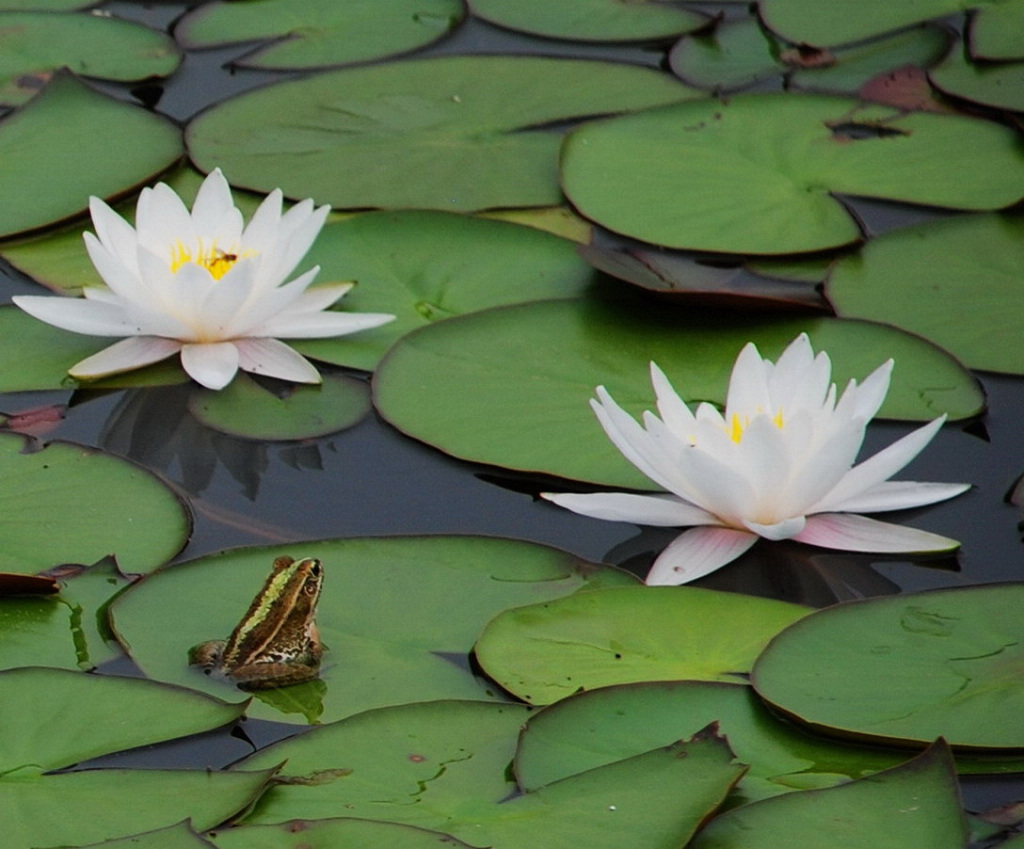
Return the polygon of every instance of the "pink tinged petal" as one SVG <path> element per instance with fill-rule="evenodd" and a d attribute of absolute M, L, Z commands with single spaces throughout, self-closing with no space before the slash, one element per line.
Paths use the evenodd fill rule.
<path fill-rule="evenodd" d="M 11 299 L 17 306 L 35 318 L 62 329 L 86 335 L 113 337 L 135 335 L 145 332 L 132 322 L 123 306 L 100 301 L 56 296 L 16 296 Z"/>
<path fill-rule="evenodd" d="M 794 538 L 798 541 L 826 548 L 860 552 L 893 553 L 933 552 L 954 550 L 960 546 L 958 541 L 939 535 L 912 528 L 880 521 L 854 514 L 826 513 L 808 517 L 804 531 Z"/>
<path fill-rule="evenodd" d="M 327 311 L 314 313 L 297 313 L 289 312 L 267 322 L 251 332 L 251 336 L 297 339 L 310 338 L 327 338 L 347 335 L 386 324 L 394 320 L 396 316 L 389 314 L 365 313 L 350 313 L 339 311 Z"/>
<path fill-rule="evenodd" d="M 134 265 L 137 240 L 135 229 L 100 198 L 92 196 L 89 203 L 90 214 L 96 231 L 96 236 L 106 249 L 124 265 L 130 268 Z"/>
<path fill-rule="evenodd" d="M 298 383 L 317 384 L 322 382 L 320 374 L 310 362 L 288 346 L 274 339 L 240 339 L 235 344 L 240 355 L 239 367 L 246 371 Z"/>
<path fill-rule="evenodd" d="M 140 368 L 165 359 L 177 353 L 181 348 L 181 343 L 174 340 L 151 336 L 138 336 L 121 340 L 93 355 L 77 363 L 69 370 L 69 374 L 77 379 L 94 379 Z"/>
<path fill-rule="evenodd" d="M 719 520 L 715 516 L 673 495 L 647 495 L 628 493 L 596 493 L 586 494 L 564 493 L 541 493 L 541 497 L 580 515 L 610 521 L 628 522 L 640 525 L 675 527 L 695 525 L 719 525 Z"/>
<path fill-rule="evenodd" d="M 946 419 L 944 415 L 903 437 L 850 470 L 830 492 L 809 509 L 807 513 L 842 512 L 848 509 L 845 505 L 879 483 L 886 480 L 905 466 L 930 442 Z"/>
<path fill-rule="evenodd" d="M 696 422 L 693 414 L 675 390 L 664 373 L 655 363 L 651 361 L 650 366 L 651 379 L 657 398 L 657 406 L 662 419 L 667 427 L 681 439 L 688 439 L 694 435 L 696 428 Z"/>
<path fill-rule="evenodd" d="M 776 541 L 797 537 L 804 529 L 807 521 L 805 517 L 798 516 L 770 524 L 761 524 L 750 521 L 744 521 L 743 525 L 750 531 L 765 539 Z"/>
<path fill-rule="evenodd" d="M 754 534 L 729 528 L 717 527 L 699 527 L 685 532 L 675 539 L 656 559 L 645 581 L 647 585 L 679 585 L 698 579 L 730 563 L 748 550 L 759 538 Z"/>
<path fill-rule="evenodd" d="M 859 495 L 844 502 L 844 512 L 857 513 L 872 513 L 912 508 L 944 501 L 959 495 L 971 488 L 970 484 L 939 483 L 904 481 L 884 481 L 865 491 Z"/>
<path fill-rule="evenodd" d="M 226 386 L 234 377 L 239 367 L 240 354 L 233 342 L 218 342 L 216 343 L 184 344 L 181 349 L 181 363 L 187 373 L 195 380 L 206 388 L 218 390 Z"/>

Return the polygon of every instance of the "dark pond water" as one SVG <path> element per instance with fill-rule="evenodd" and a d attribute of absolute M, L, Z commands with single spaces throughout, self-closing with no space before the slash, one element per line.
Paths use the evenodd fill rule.
<path fill-rule="evenodd" d="M 195 535 L 180 559 L 189 559 L 227 546 L 362 535 L 474 533 L 528 539 L 564 548 L 587 559 L 615 564 L 643 575 L 654 556 L 676 533 L 582 518 L 535 499 L 541 480 L 454 460 L 401 435 L 372 415 L 351 430 L 298 444 L 252 442 L 196 430 L 166 429 L 159 423 L 175 420 L 184 396 L 179 390 L 73 396 L 63 392 L 0 396 L 0 410 L 7 413 L 43 404 L 71 402 L 65 420 L 47 437 L 74 440 L 122 454 L 166 476 L 188 494 L 197 517 Z M 817 551 L 793 544 L 759 545 L 740 560 L 699 582 L 701 586 L 734 590 L 820 606 L 848 598 L 1021 579 L 1024 569 L 1019 509 L 1005 499 L 1024 466 L 1024 379 L 982 374 L 991 409 L 981 420 L 945 427 L 924 454 L 899 476 L 908 479 L 972 482 L 976 487 L 967 495 L 938 506 L 900 514 L 908 523 L 962 540 L 963 548 L 956 556 L 918 560 Z M 105 758 L 106 765 L 221 766 L 296 728 L 249 720 L 234 731 Z M 205 105 L 283 74 L 229 73 L 222 66 L 238 49 L 189 56 L 160 99 L 159 108 L 181 121 Z M 515 36 L 474 21 L 450 41 L 429 52 L 539 52 L 616 58 L 657 65 L 663 53 L 637 48 L 582 48 Z M 975 808 L 1024 798 L 1024 780 L 972 779 L 965 784 L 968 805 Z M 872 233 L 915 222 L 920 213 L 887 204 L 862 204 L 857 206 Z M 112 11 L 162 26 L 184 7 L 167 4 L 148 6 L 114 3 Z M 865 450 L 872 453 L 910 429 L 902 425 L 881 423 L 871 426 Z M 36 289 L 6 269 L 0 269 L 0 297 Z M 113 670 L 130 671 L 122 661 Z"/>

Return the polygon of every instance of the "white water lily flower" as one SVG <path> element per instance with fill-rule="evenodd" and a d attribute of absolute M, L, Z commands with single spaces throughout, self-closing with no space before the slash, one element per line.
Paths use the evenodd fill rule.
<path fill-rule="evenodd" d="M 654 585 L 676 585 L 702 577 L 737 558 L 760 538 L 771 540 L 792 539 L 822 547 L 865 552 L 919 552 L 952 550 L 960 544 L 949 538 L 856 515 L 921 506 L 955 497 L 971 485 L 888 481 L 923 449 L 945 421 L 945 415 L 914 431 L 858 465 L 854 465 L 869 420 L 876 414 L 888 390 L 893 361 L 886 362 L 859 385 L 852 380 L 837 403 L 829 357 L 823 352 L 816 355 L 804 333 L 786 348 L 776 364 L 762 358 L 754 344 L 747 344 L 738 357 L 731 376 L 724 413 L 704 402 L 692 413 L 654 362 L 650 365 L 660 418 L 645 411 L 642 427 L 599 386 L 591 404 L 605 432 L 625 457 L 669 494 L 598 493 L 590 494 L 541 494 L 554 503 L 589 517 L 659 526 L 699 526 L 678 536 L 656 560 L 645 582 Z"/>
<path fill-rule="evenodd" d="M 84 234 L 90 258 L 109 289 L 87 286 L 81 298 L 18 296 L 13 301 L 36 318 L 66 330 L 93 336 L 126 337 L 69 369 L 74 378 L 96 378 L 149 365 L 179 353 L 185 371 L 206 388 L 221 389 L 233 379 L 238 369 L 300 383 L 320 383 L 320 375 L 311 363 L 279 339 L 334 337 L 381 325 L 393 319 L 394 315 L 327 311 L 353 285 L 346 282 L 307 289 L 320 269 L 315 267 L 285 283 L 313 243 L 325 221 L 330 207 L 314 208 L 312 200 L 301 201 L 282 215 L 282 192 L 276 189 L 264 200 L 247 225 L 219 168 L 203 181 L 191 211 L 166 183 L 141 190 L 134 228 L 97 197 L 90 198 L 90 210 L 96 232 Z"/>

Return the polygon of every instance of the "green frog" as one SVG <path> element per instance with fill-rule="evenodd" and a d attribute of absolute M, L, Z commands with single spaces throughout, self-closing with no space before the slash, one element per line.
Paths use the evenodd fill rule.
<path fill-rule="evenodd" d="M 315 620 L 317 605 L 321 592 L 324 570 L 319 559 L 308 558 L 297 561 L 286 556 L 275 559 L 273 570 L 245 615 L 226 640 L 208 641 L 193 647 L 189 653 L 189 664 L 202 667 L 206 672 L 224 676 L 246 690 L 277 688 L 312 680 L 318 676 L 323 649 Z"/>

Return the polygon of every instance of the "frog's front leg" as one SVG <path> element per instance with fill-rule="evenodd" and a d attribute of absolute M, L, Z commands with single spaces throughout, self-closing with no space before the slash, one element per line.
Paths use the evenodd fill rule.
<path fill-rule="evenodd" d="M 189 649 L 189 665 L 199 666 L 208 673 L 220 663 L 226 644 L 226 640 L 213 640 L 198 644 Z"/>

